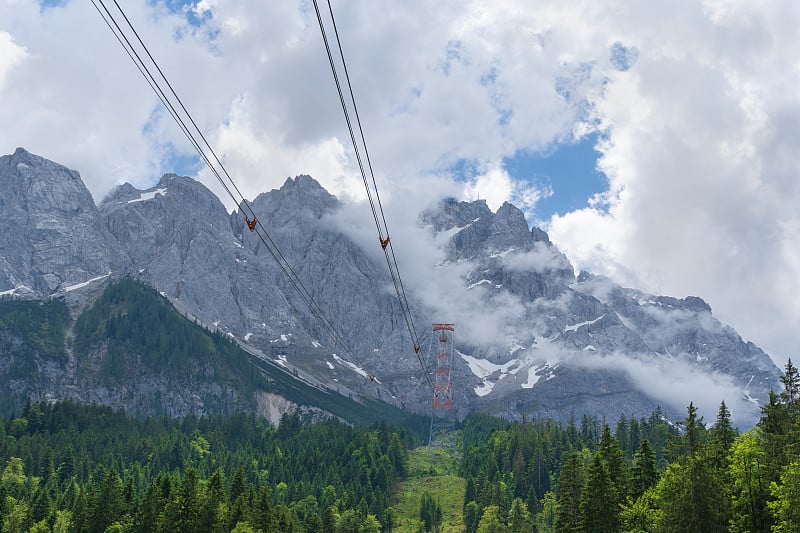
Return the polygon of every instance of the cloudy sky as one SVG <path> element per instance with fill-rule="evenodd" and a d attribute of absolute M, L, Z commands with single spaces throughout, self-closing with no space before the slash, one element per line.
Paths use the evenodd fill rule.
<path fill-rule="evenodd" d="M 572 2 L 539 0 L 403 2 L 334 0 L 334 7 L 379 186 L 391 210 L 390 226 L 413 223 L 420 201 L 449 194 L 466 199 L 484 198 L 494 210 L 508 199 L 524 210 L 532 223 L 544 227 L 577 268 L 608 275 L 625 285 L 672 296 L 702 295 L 718 317 L 770 353 L 780 365 L 800 347 L 800 38 L 800 4 L 794 0 L 641 2 L 634 0 Z M 360 201 L 363 194 L 310 0 L 197 2 L 120 0 L 124 8 L 247 197 L 280 185 L 286 177 L 308 172 L 341 198 Z M 18 145 L 79 170 L 97 200 L 122 181 L 148 188 L 167 170 L 197 176 L 213 187 L 189 145 L 118 45 L 89 0 L 46 1 L 0 0 L 0 153 L 11 153 Z M 413 195 L 414 206 L 402 204 Z"/>

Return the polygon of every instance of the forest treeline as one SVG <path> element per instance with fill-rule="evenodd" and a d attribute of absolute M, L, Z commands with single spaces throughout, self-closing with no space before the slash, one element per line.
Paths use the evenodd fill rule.
<path fill-rule="evenodd" d="M 296 416 L 285 416 L 278 430 L 248 415 L 182 420 L 164 418 L 136 419 L 105 407 L 60 402 L 55 404 L 37 403 L 26 407 L 20 416 L 4 419 L 0 426 L 0 456 L 3 466 L 0 482 L 0 520 L 3 532 L 230 532 L 376 532 L 393 523 L 392 489 L 407 469 L 407 449 L 415 436 L 403 429 L 382 424 L 371 427 L 352 427 L 334 420 L 304 427 Z"/>
<path fill-rule="evenodd" d="M 713 424 L 708 427 L 691 402 L 684 421 L 674 426 L 657 412 L 648 419 L 632 420 L 621 417 L 613 434 L 607 423 L 598 431 L 597 421 L 584 417 L 579 427 L 572 421 L 565 427 L 552 422 L 505 423 L 484 415 L 472 415 L 465 420 L 464 439 L 466 450 L 461 468 L 468 483 L 464 501 L 464 519 L 468 533 L 536 532 L 541 533 L 722 533 L 800 533 L 800 375 L 790 360 L 781 379 L 784 389 L 779 393 L 771 393 L 757 426 L 740 434 L 731 424 L 730 411 L 723 401 Z"/>
<path fill-rule="evenodd" d="M 400 480 L 407 474 L 408 448 L 419 443 L 413 430 L 382 424 L 354 427 L 333 420 L 306 426 L 295 416 L 285 416 L 277 430 L 251 415 L 202 418 L 134 418 L 106 407 L 60 402 L 28 404 L 20 414 L 0 420 L 0 520 L 3 532 L 124 532 L 165 531 L 374 533 L 393 530 L 397 517 L 393 505 Z M 723 401 L 713 424 L 706 424 L 691 403 L 684 421 L 673 425 L 660 411 L 641 419 L 620 418 L 612 428 L 602 420 L 586 416 L 566 424 L 535 420 L 513 423 L 481 414 L 469 414 L 460 429 L 463 453 L 460 469 L 465 481 L 464 522 L 467 533 L 568 532 L 582 533 L 751 532 L 795 533 L 800 528 L 800 377 L 790 361 L 782 378 L 784 390 L 772 394 L 756 427 L 739 434 Z M 436 530 L 438 503 L 427 497 L 420 508 L 421 530 Z"/>
<path fill-rule="evenodd" d="M 204 531 L 342 533 L 392 531 L 396 518 L 393 505 L 399 482 L 406 476 L 408 447 L 417 444 L 427 420 L 374 404 L 360 405 L 346 398 L 299 387 L 288 374 L 265 375 L 225 336 L 203 330 L 179 315 L 153 290 L 127 278 L 111 285 L 74 324 L 78 371 L 113 383 L 138 379 L 132 365 L 153 366 L 179 380 L 189 368 L 204 364 L 237 390 L 251 391 L 257 388 L 295 395 L 303 405 L 330 402 L 335 413 L 354 421 L 387 418 L 403 426 L 380 424 L 353 426 L 334 421 L 307 426 L 296 417 L 284 417 L 278 430 L 249 414 L 177 419 L 160 417 L 138 418 L 109 408 L 65 402 L 24 404 L 9 386 L 0 391 L 0 404 L 19 413 L 0 419 L 0 531 L 7 532 Z M 684 421 L 672 424 L 660 411 L 641 419 L 622 418 L 610 424 L 588 415 L 565 423 L 535 420 L 513 423 L 482 414 L 471 414 L 460 424 L 461 474 L 465 478 L 464 521 L 468 533 L 537 532 L 541 533 L 800 532 L 800 376 L 790 360 L 782 377 L 783 391 L 771 394 L 756 427 L 742 433 L 733 428 L 727 406 L 722 402 L 715 420 L 707 425 L 691 403 Z M 4 378 L 10 383 L 26 378 L 36 385 L 37 366 L 43 362 L 65 363 L 64 329 L 71 318 L 63 301 L 27 302 L 0 298 L 0 343 L 8 362 Z M 436 529 L 437 501 L 431 496 L 419 509 L 423 530 Z M 87 357 L 95 344 L 107 344 L 109 359 L 95 369 Z"/>

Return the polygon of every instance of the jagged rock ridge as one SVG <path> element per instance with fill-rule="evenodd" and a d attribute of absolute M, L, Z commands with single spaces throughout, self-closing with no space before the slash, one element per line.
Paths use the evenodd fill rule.
<path fill-rule="evenodd" d="M 477 303 L 459 317 L 459 354 L 453 362 L 454 395 L 460 413 L 477 408 L 517 419 L 523 414 L 567 419 L 570 414 L 597 413 L 613 420 L 620 414 L 645 415 L 658 405 L 677 414 L 679 404 L 692 390 L 670 391 L 648 379 L 648 372 L 679 381 L 682 375 L 702 376 L 697 393 L 723 395 L 743 425 L 751 422 L 770 388 L 777 388 L 779 371 L 766 354 L 714 319 L 709 306 L 698 297 L 679 299 L 645 294 L 583 272 L 576 278 L 571 264 L 540 228 L 530 229 L 521 211 L 507 203 L 493 213 L 484 202 L 443 201 L 419 216 L 431 239 L 443 244 L 442 259 L 429 267 L 453 282 L 465 301 Z M 247 230 L 242 215 L 228 213 L 216 197 L 196 180 L 166 174 L 156 186 L 142 192 L 125 183 L 95 207 L 77 173 L 21 150 L 0 159 L 0 182 L 15 191 L 6 197 L 0 217 L 3 250 L 18 250 L 30 260 L 18 260 L 5 253 L 0 264 L 0 292 L 45 296 L 112 273 L 137 275 L 198 318 L 331 385 L 351 388 L 367 395 L 386 394 L 386 389 L 377 389 L 343 360 L 255 235 Z M 430 401 L 381 258 L 363 249 L 336 224 L 340 203 L 309 176 L 300 176 L 252 200 L 253 208 L 310 292 L 329 316 L 368 373 L 379 376 L 400 403 L 418 410 L 425 410 Z M 415 321 L 427 342 L 424 325 L 441 320 L 441 311 L 409 286 Z M 499 325 L 491 335 L 482 334 L 482 321 Z M 41 228 L 30 221 L 38 217 L 49 222 Z"/>

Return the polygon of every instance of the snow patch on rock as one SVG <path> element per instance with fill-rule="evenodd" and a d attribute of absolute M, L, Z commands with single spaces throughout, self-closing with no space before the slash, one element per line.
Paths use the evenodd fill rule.
<path fill-rule="evenodd" d="M 126 202 L 129 204 L 150 200 L 154 198 L 158 195 L 162 195 L 162 196 L 166 195 L 167 189 L 163 188 L 161 189 L 157 189 L 153 191 L 140 194 L 139 198 L 133 199 Z"/>

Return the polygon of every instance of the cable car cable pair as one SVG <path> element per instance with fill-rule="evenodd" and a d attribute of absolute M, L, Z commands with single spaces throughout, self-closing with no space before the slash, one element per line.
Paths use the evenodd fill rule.
<path fill-rule="evenodd" d="M 112 0 L 152 65 L 168 88 L 176 104 L 171 99 L 116 19 L 103 0 L 91 0 L 93 5 L 150 87 L 170 114 L 225 191 L 239 208 L 244 217 L 249 230 L 256 233 L 266 248 L 308 307 L 311 313 L 329 334 L 335 346 L 339 347 L 346 356 L 357 363 L 361 368 L 365 366 L 340 337 L 337 330 L 327 318 L 308 290 L 297 275 L 265 228 L 258 220 L 253 210 L 199 128 L 166 76 L 117 1 Z M 206 154 L 194 132 L 198 135 L 209 152 Z M 224 180 L 214 163 L 218 165 L 228 181 Z M 370 382 L 381 382 L 370 375 Z M 188 122 L 193 127 L 194 133 L 190 128 Z M 182 113 L 176 108 L 177 103 Z"/>

